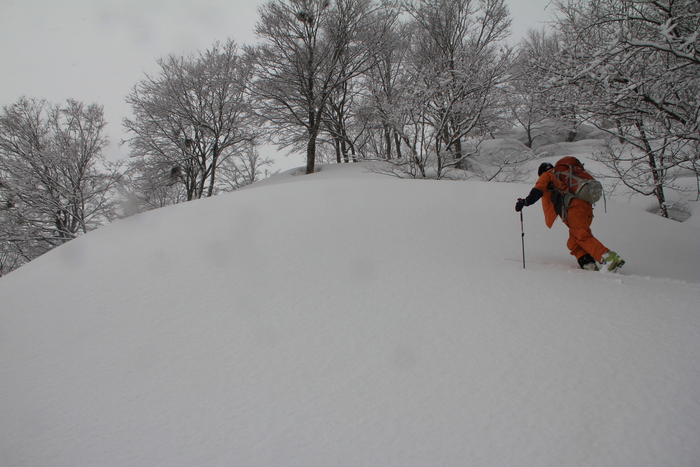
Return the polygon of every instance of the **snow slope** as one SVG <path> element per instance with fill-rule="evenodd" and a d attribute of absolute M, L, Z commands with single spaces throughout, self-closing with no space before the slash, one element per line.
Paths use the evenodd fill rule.
<path fill-rule="evenodd" d="M 607 215 L 596 207 L 595 234 L 629 261 L 619 275 L 579 271 L 565 249 L 566 229 L 559 223 L 550 232 L 543 224 L 539 205 L 524 210 L 527 270 L 521 264 L 520 217 L 512 210 L 516 197 L 527 195 L 530 185 L 400 180 L 368 172 L 361 164 L 323 167 L 320 173 L 302 177 L 292 171 L 246 189 L 125 219 L 81 237 L 0 279 L 0 465 L 5 466 L 603 466 L 695 466 L 700 460 L 700 253 L 698 227 L 666 220 L 610 201 Z"/>

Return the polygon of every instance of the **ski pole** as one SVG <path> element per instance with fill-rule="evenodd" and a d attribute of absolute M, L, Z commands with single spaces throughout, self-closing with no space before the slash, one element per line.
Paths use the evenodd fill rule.
<path fill-rule="evenodd" d="M 524 270 L 526 265 L 525 260 L 525 250 L 524 235 L 525 237 L 523 222 L 523 214 L 521 209 L 520 214 L 521 235 L 522 247 L 522 256 L 523 266 Z"/>

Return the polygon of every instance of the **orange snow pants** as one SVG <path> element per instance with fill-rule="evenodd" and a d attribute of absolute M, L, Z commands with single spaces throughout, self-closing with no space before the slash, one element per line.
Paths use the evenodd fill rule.
<path fill-rule="evenodd" d="M 602 255 L 609 250 L 604 245 L 593 236 L 590 228 L 593 218 L 593 210 L 591 204 L 579 199 L 572 199 L 569 205 L 564 222 L 569 229 L 569 238 L 567 242 L 567 246 L 571 254 L 578 259 L 588 253 L 592 256 L 595 261 L 600 262 Z"/>

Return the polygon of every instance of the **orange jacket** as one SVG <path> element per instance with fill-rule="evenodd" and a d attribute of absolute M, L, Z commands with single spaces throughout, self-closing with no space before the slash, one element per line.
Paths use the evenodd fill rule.
<path fill-rule="evenodd" d="M 553 168 L 541 174 L 530 193 L 525 199 L 525 205 L 529 206 L 533 204 L 542 197 L 542 203 L 546 225 L 551 228 L 557 216 L 561 215 L 563 219 L 568 218 L 563 204 L 567 204 L 563 196 L 557 197 L 558 208 L 563 211 L 558 214 L 555 204 L 552 198 L 553 193 L 569 193 L 566 184 L 557 177 L 554 173 L 558 165 L 581 165 L 580 161 L 572 156 L 568 156 L 557 161 Z M 566 197 L 570 202 L 575 204 L 582 203 L 589 204 L 585 201 L 570 197 Z"/>

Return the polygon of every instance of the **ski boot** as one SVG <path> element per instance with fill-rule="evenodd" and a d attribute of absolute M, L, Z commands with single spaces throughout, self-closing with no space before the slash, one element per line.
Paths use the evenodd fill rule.
<path fill-rule="evenodd" d="M 599 269 L 595 261 L 590 254 L 586 254 L 577 259 L 581 269 L 591 271 L 598 271 Z"/>
<path fill-rule="evenodd" d="M 612 251 L 608 251 L 602 256 L 601 261 L 601 265 L 604 270 L 610 272 L 615 272 L 626 263 L 617 253 Z"/>

